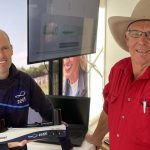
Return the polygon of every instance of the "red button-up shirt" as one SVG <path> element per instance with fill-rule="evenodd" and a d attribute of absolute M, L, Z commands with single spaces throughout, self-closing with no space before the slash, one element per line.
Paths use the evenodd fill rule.
<path fill-rule="evenodd" d="M 108 123 L 110 138 L 110 150 L 150 150 L 150 66 L 145 72 L 145 73 L 136 80 L 134 80 L 132 67 L 131 60 L 130 58 L 125 58 L 114 65 L 114 66 L 111 70 L 109 77 L 109 81 L 107 85 L 105 87 L 103 92 L 105 101 L 104 106 L 104 111 L 109 114 L 108 115 Z M 144 110 L 143 101 L 146 100 L 146 105 L 145 109 L 146 111 L 144 114 Z"/>

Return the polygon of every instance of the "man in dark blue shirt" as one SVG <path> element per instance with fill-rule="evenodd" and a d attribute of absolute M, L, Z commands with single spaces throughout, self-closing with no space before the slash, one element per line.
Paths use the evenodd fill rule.
<path fill-rule="evenodd" d="M 52 116 L 53 107 L 51 103 L 45 97 L 45 95 L 41 89 L 33 79 L 27 74 L 18 70 L 12 62 L 13 48 L 11 44 L 10 40 L 7 34 L 2 30 L 0 30 L 0 119 L 4 119 L 7 127 L 25 126 L 27 123 L 29 106 L 36 111 L 40 113 L 40 114 L 44 119 L 48 121 L 52 121 L 53 117 Z M 27 146 L 26 145 L 29 141 L 25 140 L 24 141 L 16 142 L 9 143 L 5 145 L 0 144 L 0 150 L 27 150 Z M 68 137 L 63 137 L 65 138 L 60 138 L 60 142 L 63 150 L 69 150 L 73 147 Z"/>

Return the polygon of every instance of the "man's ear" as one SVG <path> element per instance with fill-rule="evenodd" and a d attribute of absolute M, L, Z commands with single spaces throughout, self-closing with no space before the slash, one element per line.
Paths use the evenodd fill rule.
<path fill-rule="evenodd" d="M 12 53 L 13 56 L 13 47 L 11 43 L 10 45 Z"/>
<path fill-rule="evenodd" d="M 128 44 L 128 40 L 129 40 L 127 35 L 125 33 L 125 39 L 127 46 Z"/>
<path fill-rule="evenodd" d="M 13 45 L 11 43 L 10 45 L 11 49 L 13 49 Z"/>

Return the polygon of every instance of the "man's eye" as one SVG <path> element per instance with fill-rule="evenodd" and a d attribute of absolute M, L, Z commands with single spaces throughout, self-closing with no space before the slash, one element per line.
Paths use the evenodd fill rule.
<path fill-rule="evenodd" d="M 142 33 L 138 32 L 134 34 L 137 36 L 141 36 L 141 34 Z"/>
<path fill-rule="evenodd" d="M 8 50 L 10 48 L 8 47 L 3 47 L 2 50 Z"/>

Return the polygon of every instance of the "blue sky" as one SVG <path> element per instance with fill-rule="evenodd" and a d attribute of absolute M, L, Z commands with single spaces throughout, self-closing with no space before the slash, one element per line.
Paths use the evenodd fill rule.
<path fill-rule="evenodd" d="M 13 46 L 14 53 L 13 57 L 13 61 L 16 66 L 19 67 L 23 66 L 26 67 L 27 63 L 27 0 L 1 0 L 0 3 L 0 11 L 1 9 L 0 18 L 0 29 L 1 29 L 8 33 L 9 36 L 12 44 Z"/>

